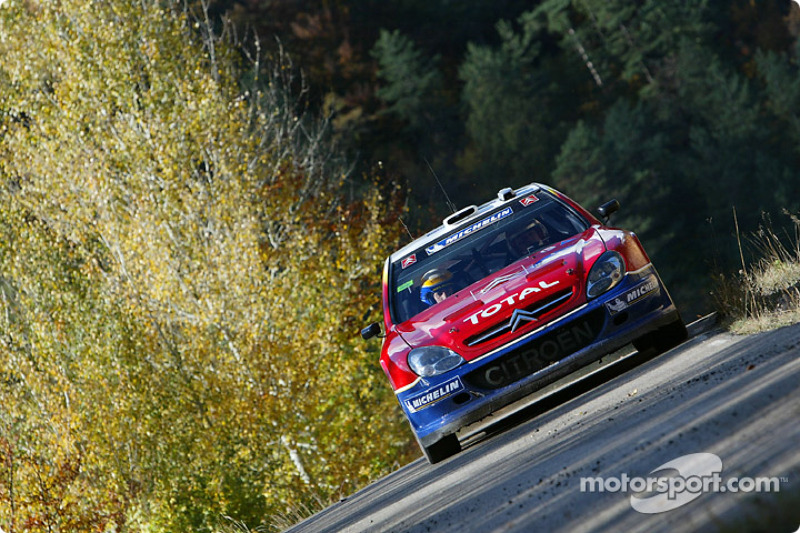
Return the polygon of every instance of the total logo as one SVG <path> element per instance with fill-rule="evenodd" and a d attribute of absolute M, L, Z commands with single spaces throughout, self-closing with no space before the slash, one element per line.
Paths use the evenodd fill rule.
<path fill-rule="evenodd" d="M 557 280 L 551 283 L 540 281 L 537 286 L 530 286 L 525 288 L 521 291 L 513 294 L 467 317 L 463 322 L 468 322 L 476 326 L 482 318 L 488 318 L 500 312 L 503 308 L 516 305 L 531 294 L 538 293 L 556 286 L 561 282 Z"/>

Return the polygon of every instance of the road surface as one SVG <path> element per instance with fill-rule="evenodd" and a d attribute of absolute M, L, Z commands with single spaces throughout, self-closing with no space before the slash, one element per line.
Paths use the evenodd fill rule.
<path fill-rule="evenodd" d="M 434 466 L 420 459 L 291 528 L 289 532 L 467 532 L 596 531 L 778 531 L 795 532 L 800 526 L 800 324 L 772 332 L 742 337 L 718 331 L 706 332 L 655 358 L 633 355 L 585 380 L 529 405 L 469 438 L 462 453 Z M 649 477 L 674 488 L 673 495 L 640 491 Z M 722 485 L 699 488 L 701 476 L 715 472 Z M 698 490 L 679 491 L 681 481 Z M 672 468 L 660 468 L 673 460 Z"/>

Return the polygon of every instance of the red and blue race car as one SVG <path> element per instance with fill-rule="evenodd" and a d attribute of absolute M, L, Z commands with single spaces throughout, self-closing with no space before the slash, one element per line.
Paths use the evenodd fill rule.
<path fill-rule="evenodd" d="M 442 225 L 388 257 L 383 276 L 384 337 L 380 362 L 429 462 L 436 463 L 462 450 L 456 431 L 632 342 L 637 349 L 663 351 L 683 341 L 688 334 L 676 307 L 634 232 L 609 227 L 563 194 L 547 186 L 534 183 L 516 190 L 502 189 L 494 199 L 480 206 L 471 206 L 447 217 Z M 614 199 L 597 209 L 604 220 L 620 207 Z M 381 327 L 375 322 L 361 331 L 365 340 L 380 335 Z"/>

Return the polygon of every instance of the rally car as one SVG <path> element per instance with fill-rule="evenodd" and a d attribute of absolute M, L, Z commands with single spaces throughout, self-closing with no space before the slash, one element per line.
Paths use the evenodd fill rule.
<path fill-rule="evenodd" d="M 615 199 L 597 208 L 601 221 L 565 195 L 545 185 L 534 183 L 515 190 L 501 189 L 496 198 L 480 206 L 470 206 L 447 217 L 442 225 L 397 251 L 386 260 L 383 275 L 384 340 L 379 360 L 429 462 L 436 463 L 462 450 L 456 431 L 632 342 L 638 350 L 663 351 L 685 340 L 687 332 L 675 305 L 635 233 L 607 226 L 608 217 L 620 207 Z M 375 322 L 360 332 L 366 340 L 381 334 L 381 326 Z"/>

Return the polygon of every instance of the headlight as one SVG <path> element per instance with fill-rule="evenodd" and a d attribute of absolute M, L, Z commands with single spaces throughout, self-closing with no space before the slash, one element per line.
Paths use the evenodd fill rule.
<path fill-rule="evenodd" d="M 408 364 L 413 371 L 420 376 L 425 377 L 435 376 L 456 368 L 464 362 L 463 358 L 458 354 L 451 350 L 444 347 L 436 346 L 428 346 L 410 350 L 408 357 Z"/>
<path fill-rule="evenodd" d="M 593 266 L 589 273 L 587 280 L 587 295 L 589 299 L 594 298 L 606 292 L 618 284 L 623 278 L 625 271 L 624 261 L 622 257 L 619 253 L 612 251 L 607 251 L 600 256 Z"/>

